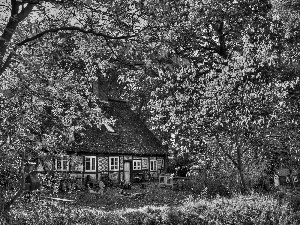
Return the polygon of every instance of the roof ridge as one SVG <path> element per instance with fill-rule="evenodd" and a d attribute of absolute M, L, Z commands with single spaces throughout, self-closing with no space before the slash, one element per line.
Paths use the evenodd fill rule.
<path fill-rule="evenodd" d="M 108 98 L 107 100 L 110 102 L 117 102 L 128 103 L 129 101 L 128 100 L 113 98 Z"/>

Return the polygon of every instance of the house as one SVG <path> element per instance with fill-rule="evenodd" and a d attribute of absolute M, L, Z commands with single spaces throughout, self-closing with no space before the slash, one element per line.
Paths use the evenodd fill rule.
<path fill-rule="evenodd" d="M 104 108 L 106 116 L 115 118 L 115 124 L 111 125 L 106 124 L 100 128 L 90 128 L 86 129 L 85 135 L 77 145 L 67 151 L 68 154 L 47 162 L 47 166 L 57 171 L 70 174 L 80 180 L 89 176 L 98 180 L 110 178 L 113 182 L 117 183 L 121 181 L 133 182 L 135 177 L 144 177 L 145 179 L 156 178 L 165 170 L 167 162 L 167 150 L 137 115 L 130 108 L 126 101 L 109 99 Z"/>

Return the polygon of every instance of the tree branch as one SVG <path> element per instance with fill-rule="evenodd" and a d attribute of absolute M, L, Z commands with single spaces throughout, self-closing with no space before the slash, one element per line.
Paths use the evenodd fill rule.
<path fill-rule="evenodd" d="M 16 1 L 17 0 L 12 0 L 11 3 L 11 15 L 8 22 L 5 27 L 3 32 L 0 38 L 0 62 L 1 64 L 7 48 L 7 46 L 6 42 L 9 42 L 18 24 L 17 17 L 17 15 L 19 7 Z"/>
<path fill-rule="evenodd" d="M 89 34 L 109 39 L 113 39 L 118 40 L 123 39 L 127 39 L 137 36 L 135 35 L 129 35 L 117 36 L 113 36 L 100 32 L 96 32 L 92 30 L 86 30 L 82 28 L 74 26 L 70 26 L 68 27 L 62 27 L 50 29 L 44 31 L 31 37 L 24 40 L 23 41 L 16 44 L 17 46 L 21 46 L 29 42 L 39 38 L 45 35 L 45 34 L 58 32 L 59 31 L 78 31 L 82 33 Z"/>
<path fill-rule="evenodd" d="M 24 7 L 20 13 L 18 13 L 19 9 L 19 4 L 16 0 L 12 0 L 11 3 L 11 7 L 12 7 L 11 11 L 11 15 L 7 24 L 0 38 L 0 64 L 1 68 L 0 69 L 0 74 L 5 71 L 10 62 L 10 61 L 12 54 L 9 55 L 5 62 L 2 62 L 4 57 L 7 50 L 7 43 L 9 43 L 18 26 L 19 22 L 23 21 L 29 15 L 32 10 L 34 6 L 34 4 L 28 4 L 25 8 Z"/>
<path fill-rule="evenodd" d="M 11 11 L 11 15 L 7 24 L 1 36 L 0 41 L 0 50 L 4 57 L 4 55 L 6 48 L 4 48 L 6 43 L 4 42 L 9 42 L 11 39 L 19 23 L 20 22 L 24 20 L 29 15 L 32 10 L 34 6 L 34 4 L 28 4 L 25 8 L 24 7 L 20 13 L 18 13 L 19 9 L 19 4 L 16 0 L 12 0 L 11 3 L 11 7 L 12 7 Z"/>
<path fill-rule="evenodd" d="M 127 60 L 124 58 L 122 58 L 118 57 L 117 53 L 115 52 L 113 48 L 109 42 L 109 40 L 105 38 L 106 40 L 107 45 L 111 51 L 114 56 L 115 56 L 115 60 L 119 62 L 121 64 L 131 68 L 134 67 L 134 68 L 138 66 L 143 67 L 141 66 L 145 66 L 145 63 L 141 61 L 131 62 Z"/>
<path fill-rule="evenodd" d="M 10 53 L 3 64 L 1 65 L 0 70 L 0 74 L 2 74 L 9 65 L 11 59 L 13 55 L 13 52 L 10 52 Z"/>
<path fill-rule="evenodd" d="M 242 158 L 243 156 L 242 151 L 239 140 L 237 133 L 236 135 L 235 133 L 234 138 L 236 146 L 237 160 L 237 164 L 239 169 L 242 169 Z"/>
<path fill-rule="evenodd" d="M 234 159 L 225 149 L 221 142 L 218 134 L 216 134 L 214 135 L 217 141 L 217 143 L 222 151 L 232 162 L 236 168 L 238 168 L 238 164 L 237 163 Z"/>
<path fill-rule="evenodd" d="M 28 5 L 24 8 L 22 10 L 18 15 L 18 22 L 20 22 L 27 18 L 29 14 L 30 14 L 33 9 L 33 6 L 34 8 L 35 4 L 26 4 Z"/>

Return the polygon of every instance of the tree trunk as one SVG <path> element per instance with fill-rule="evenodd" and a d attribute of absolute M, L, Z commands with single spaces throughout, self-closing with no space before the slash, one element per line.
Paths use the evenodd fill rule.
<path fill-rule="evenodd" d="M 237 166 L 238 171 L 241 181 L 242 188 L 241 189 L 242 194 L 246 194 L 248 192 L 248 188 L 247 184 L 245 180 L 243 164 L 242 159 L 242 149 L 239 143 L 239 140 L 237 136 L 236 137 L 236 142 L 237 164 L 236 168 Z"/>
<path fill-rule="evenodd" d="M 232 162 L 234 166 L 238 171 L 241 181 L 241 187 L 242 185 L 241 192 L 244 194 L 248 192 L 248 187 L 245 179 L 244 172 L 242 157 L 243 157 L 242 148 L 241 148 L 238 135 L 236 134 L 234 138 L 234 141 L 236 149 L 236 158 L 226 151 L 225 147 L 222 144 L 220 138 L 218 134 L 215 135 L 217 142 L 217 143 L 222 151 L 228 159 Z"/>
<path fill-rule="evenodd" d="M 6 202 L 5 202 L 3 194 L 1 192 L 0 199 L 0 224 L 10 224 L 10 218 L 9 214 L 10 210 L 10 204 Z"/>
<path fill-rule="evenodd" d="M 22 156 L 21 167 L 21 174 L 22 176 L 20 182 L 20 187 L 18 191 L 11 199 L 7 200 L 5 198 L 4 191 L 2 188 L 0 191 L 0 224 L 10 224 L 10 211 L 11 207 L 14 203 L 23 193 L 24 188 L 25 184 L 25 174 L 24 167 L 25 155 L 25 151 L 24 151 Z"/>
<path fill-rule="evenodd" d="M 242 185 L 241 190 L 242 194 L 246 194 L 248 192 L 248 188 L 247 184 L 245 180 L 244 172 L 242 167 L 240 168 L 239 166 L 238 171 L 240 177 L 241 183 L 241 187 Z"/>

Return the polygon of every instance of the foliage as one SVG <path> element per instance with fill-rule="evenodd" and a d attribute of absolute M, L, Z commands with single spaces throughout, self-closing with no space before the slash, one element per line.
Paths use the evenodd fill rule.
<path fill-rule="evenodd" d="M 244 1 L 232 1 L 225 2 L 213 1 L 193 2 L 181 1 L 182 4 L 169 3 L 156 14 L 157 24 L 161 24 L 161 41 L 155 57 L 149 59 L 149 67 L 156 71 L 156 75 L 146 78 L 142 77 L 136 86 L 130 87 L 132 92 L 137 86 L 148 87 L 151 95 L 145 99 L 150 102 L 141 107 L 155 116 L 150 117 L 149 123 L 168 143 L 170 148 L 174 154 L 189 154 L 194 160 L 196 165 L 203 162 L 202 158 L 206 158 L 205 164 L 224 165 L 224 170 L 234 166 L 240 175 L 241 187 L 247 188 L 247 178 L 245 173 L 253 164 L 257 165 L 269 160 L 266 153 L 271 151 L 267 146 L 271 135 L 274 135 L 279 127 L 295 125 L 295 117 L 291 111 L 296 111 L 289 100 L 289 91 L 297 89 L 298 83 L 297 75 L 293 69 L 299 60 L 297 46 L 294 41 L 283 35 L 285 28 L 281 20 L 273 20 L 271 12 L 271 5 L 266 1 L 254 2 Z M 182 22 L 176 21 L 177 11 L 183 12 Z M 296 148 L 289 146 L 288 149 L 297 152 Z M 168 14 L 168 19 L 164 18 L 163 13 Z M 293 131 L 289 130 L 286 134 L 290 135 Z M 298 35 L 294 32 L 291 37 Z M 155 52 L 153 47 L 151 56 Z M 275 150 L 269 154 L 275 154 Z"/>
<path fill-rule="evenodd" d="M 92 85 L 97 79 L 96 71 L 104 75 L 107 69 L 114 65 L 108 61 L 114 54 L 111 45 L 118 47 L 124 52 L 124 45 L 128 46 L 125 40 L 132 38 L 143 28 L 137 26 L 141 17 L 136 12 L 136 4 L 131 2 L 116 1 L 112 3 L 93 1 L 20 1 L 12 0 L 1 3 L 1 12 L 0 27 L 1 31 L 0 42 L 0 109 L 1 113 L 0 120 L 1 125 L 0 134 L 0 154 L 1 158 L 0 171 L 1 176 L 10 173 L 6 178 L 17 178 L 13 188 L 20 188 L 15 196 L 6 196 L 7 184 L 1 184 L 0 201 L 0 215 L 3 210 L 7 211 L 16 198 L 21 195 L 24 184 L 24 168 L 22 168 L 24 161 L 40 158 L 45 155 L 54 156 L 59 154 L 74 144 L 76 135 L 82 134 L 85 126 L 98 126 L 111 120 L 102 116 L 101 105 L 94 95 Z"/>
<path fill-rule="evenodd" d="M 169 159 L 168 166 L 166 169 L 167 173 L 172 173 L 176 176 L 180 176 L 185 177 L 190 169 L 191 165 L 193 161 L 190 158 L 188 154 L 183 154 L 185 155 L 182 155 Z"/>
<path fill-rule="evenodd" d="M 234 177 L 238 172 L 240 186 L 246 189 L 253 176 L 247 172 L 252 170 L 252 165 L 264 165 L 267 161 L 269 174 L 282 162 L 275 164 L 277 153 L 283 149 L 290 154 L 297 154 L 299 143 L 298 139 L 299 121 L 299 42 L 298 3 L 284 4 L 289 1 L 219 1 L 215 0 L 201 1 L 174 0 L 166 1 L 147 0 L 143 1 L 116 0 L 112 1 L 34 1 L 20 1 L 12 0 L 3 5 L 5 17 L 1 18 L 0 57 L 0 108 L 1 112 L 0 121 L 0 172 L 2 177 L 9 172 L 12 179 L 20 179 L 23 169 L 18 169 L 26 157 L 40 157 L 45 154 L 56 155 L 74 144 L 76 134 L 81 133 L 87 125 L 99 126 L 108 119 L 102 115 L 101 104 L 92 94 L 93 84 L 98 80 L 101 97 L 125 97 L 133 103 L 133 107 L 164 140 L 176 156 L 186 154 L 198 165 L 202 165 L 217 182 L 222 175 Z"/>

